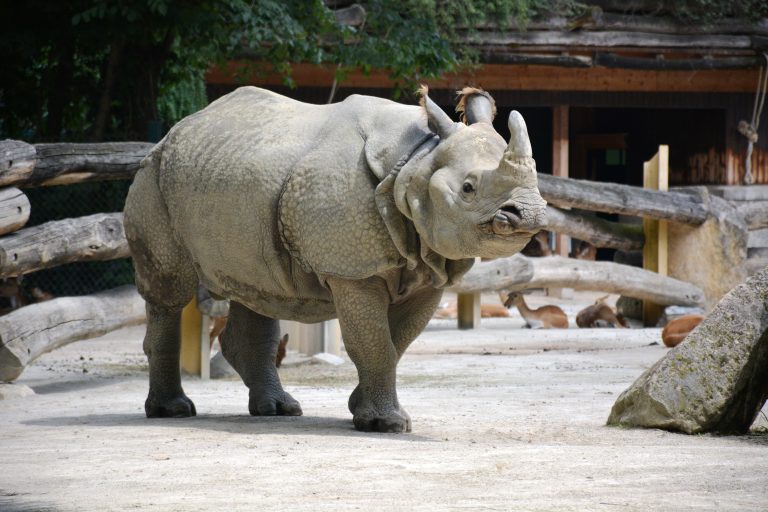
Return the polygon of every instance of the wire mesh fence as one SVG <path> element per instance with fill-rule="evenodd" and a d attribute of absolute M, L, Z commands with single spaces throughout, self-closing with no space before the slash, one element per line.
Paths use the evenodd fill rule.
<path fill-rule="evenodd" d="M 31 205 L 31 213 L 27 226 L 39 225 L 46 222 L 96 214 L 122 211 L 130 183 L 129 181 L 105 181 L 98 182 L 34 188 L 25 190 Z M 126 284 L 132 284 L 134 280 L 133 268 L 129 258 L 108 261 L 86 262 L 72 263 L 28 274 L 21 279 L 21 293 L 32 301 L 36 298 L 33 295 L 43 293 L 46 297 L 55 296 L 69 296 L 89 294 Z"/>

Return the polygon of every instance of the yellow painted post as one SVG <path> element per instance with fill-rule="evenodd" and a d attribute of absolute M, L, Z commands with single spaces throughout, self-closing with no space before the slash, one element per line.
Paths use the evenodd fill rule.
<path fill-rule="evenodd" d="M 197 299 L 195 298 L 182 310 L 181 325 L 181 367 L 183 371 L 193 375 L 201 375 L 202 364 L 201 363 L 201 343 L 203 323 L 202 313 L 197 309 Z"/>
<path fill-rule="evenodd" d="M 668 276 L 668 242 L 667 221 L 644 218 L 643 225 L 645 240 L 643 251 L 643 268 L 657 273 L 663 276 Z M 644 162 L 644 188 L 663 191 L 668 191 L 668 155 L 669 149 L 667 145 L 660 145 L 658 153 L 649 161 Z M 645 326 L 655 326 L 663 312 L 663 307 L 648 301 L 643 301 L 643 321 Z"/>
<path fill-rule="evenodd" d="M 471 329 L 480 327 L 481 317 L 481 293 L 478 292 L 474 293 L 458 294 L 457 299 L 457 307 L 458 329 Z"/>
<path fill-rule="evenodd" d="M 553 108 L 553 138 L 552 153 L 553 157 L 552 166 L 552 175 L 567 178 L 569 174 L 569 105 L 555 105 Z M 570 252 L 571 241 L 569 236 L 561 233 L 555 233 L 555 242 L 554 253 L 559 256 L 567 258 Z M 565 298 L 572 296 L 572 289 L 554 288 L 547 288 L 547 295 L 554 297 Z"/>

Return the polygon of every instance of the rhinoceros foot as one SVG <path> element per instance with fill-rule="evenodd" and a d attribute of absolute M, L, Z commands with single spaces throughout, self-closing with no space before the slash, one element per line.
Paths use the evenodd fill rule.
<path fill-rule="evenodd" d="M 291 416 L 301 416 L 303 413 L 299 402 L 293 398 L 290 394 L 282 390 L 271 393 L 255 392 L 251 389 L 249 401 L 249 411 L 252 416 L 272 416 L 276 415 Z"/>
<path fill-rule="evenodd" d="M 400 407 L 387 411 L 378 411 L 369 407 L 362 406 L 357 408 L 353 416 L 353 424 L 357 430 L 367 432 L 398 433 L 407 432 L 411 432 L 411 421 L 410 417 L 405 410 Z"/>
<path fill-rule="evenodd" d="M 350 396 L 348 403 L 349 410 L 353 415 L 353 422 L 356 429 L 361 431 L 372 432 L 398 433 L 405 432 L 411 432 L 411 419 L 407 412 L 400 406 L 385 408 L 387 407 L 375 407 L 371 402 L 366 400 L 359 386 L 357 386 Z"/>
<path fill-rule="evenodd" d="M 177 395 L 167 397 L 155 395 L 151 391 L 145 403 L 145 413 L 148 418 L 167 417 L 174 417 L 178 418 L 196 416 L 196 410 L 193 403 L 183 392 Z"/>

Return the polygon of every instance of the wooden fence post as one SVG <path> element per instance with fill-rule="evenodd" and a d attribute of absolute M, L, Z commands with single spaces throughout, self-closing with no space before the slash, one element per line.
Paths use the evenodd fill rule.
<path fill-rule="evenodd" d="M 553 149 L 552 175 L 565 178 L 569 176 L 569 105 L 557 105 L 553 107 Z M 571 249 L 571 237 L 562 233 L 555 233 L 554 253 L 559 256 L 566 258 L 568 257 Z M 572 290 L 565 288 L 547 288 L 547 294 L 554 297 L 563 298 L 572 296 Z"/>
<path fill-rule="evenodd" d="M 481 292 L 475 292 L 473 293 L 461 293 L 457 295 L 457 307 L 458 329 L 472 329 L 480 327 L 481 319 Z"/>
<path fill-rule="evenodd" d="M 643 268 L 657 273 L 662 276 L 668 276 L 668 240 L 667 221 L 644 218 L 643 224 L 645 244 L 643 250 Z M 650 160 L 644 163 L 644 188 L 662 191 L 668 191 L 668 157 L 669 149 L 667 145 L 660 145 L 657 154 Z M 646 300 L 643 303 L 643 321 L 645 326 L 655 326 L 664 311 L 662 307 Z"/>
<path fill-rule="evenodd" d="M 197 298 L 195 298 L 182 310 L 181 325 L 181 356 L 180 361 L 182 370 L 190 374 L 200 376 L 205 379 L 210 377 L 210 347 L 207 332 L 208 323 L 197 307 Z"/>

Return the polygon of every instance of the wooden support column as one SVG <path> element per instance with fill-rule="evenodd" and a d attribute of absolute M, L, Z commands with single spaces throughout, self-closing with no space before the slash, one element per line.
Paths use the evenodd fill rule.
<path fill-rule="evenodd" d="M 280 323 L 281 334 L 288 334 L 289 338 L 288 344 L 288 348 L 309 356 L 324 352 L 328 352 L 336 355 L 340 355 L 341 349 L 341 338 L 340 329 L 336 320 L 311 324 L 306 324 L 298 322 L 281 320 Z"/>
<path fill-rule="evenodd" d="M 655 272 L 661 276 L 668 276 L 668 246 L 667 221 L 644 218 L 643 225 L 645 242 L 643 252 L 643 268 Z M 667 145 L 660 145 L 657 153 L 650 161 L 644 162 L 644 188 L 663 191 L 668 191 L 668 161 L 669 149 Z M 645 326 L 655 326 L 663 312 L 663 307 L 646 300 L 643 304 L 643 321 Z"/>
<path fill-rule="evenodd" d="M 457 294 L 457 324 L 459 329 L 471 329 L 480 327 L 481 319 L 481 292 L 473 292 L 471 293 L 461 293 Z M 475 264 L 479 263 L 481 259 L 476 257 Z"/>
<path fill-rule="evenodd" d="M 199 310 L 197 306 L 197 298 L 195 298 L 182 310 L 181 327 L 181 356 L 180 361 L 182 370 L 190 374 L 199 376 L 204 379 L 210 378 L 210 344 L 208 334 L 208 320 Z"/>
<path fill-rule="evenodd" d="M 458 329 L 471 329 L 480 327 L 481 319 L 481 292 L 475 292 L 473 293 L 461 293 L 457 295 L 457 307 Z"/>
<path fill-rule="evenodd" d="M 552 174 L 555 176 L 568 178 L 569 174 L 569 105 L 555 105 L 553 108 L 553 160 Z M 554 254 L 560 256 L 567 258 L 570 252 L 570 237 L 564 234 L 556 233 L 554 240 Z M 570 296 L 571 291 L 567 289 L 551 288 L 548 291 L 548 295 L 556 297 Z"/>

